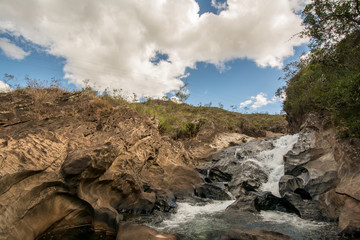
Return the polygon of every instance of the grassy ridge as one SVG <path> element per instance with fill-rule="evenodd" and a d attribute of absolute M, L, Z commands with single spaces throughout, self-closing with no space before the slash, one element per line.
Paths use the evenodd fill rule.
<path fill-rule="evenodd" d="M 81 97 L 93 99 L 89 104 L 89 108 L 93 107 L 100 109 L 104 112 L 110 112 L 113 107 L 117 105 L 125 105 L 134 110 L 141 115 L 157 119 L 158 123 L 158 128 L 161 134 L 168 136 L 174 139 L 188 139 L 196 137 L 201 130 L 207 130 L 208 133 L 213 134 L 220 132 L 234 132 L 246 134 L 255 137 L 266 137 L 266 131 L 270 131 L 278 133 L 287 133 L 287 123 L 285 115 L 253 114 L 243 114 L 229 111 L 215 107 L 197 107 L 186 104 L 179 104 L 169 100 L 158 100 L 150 99 L 145 102 L 127 102 L 120 96 L 112 96 L 106 93 L 102 95 L 92 89 L 88 86 L 79 91 L 74 92 Z M 61 95 L 66 93 L 59 83 L 51 81 L 50 83 L 28 78 L 26 88 L 18 88 L 10 93 L 14 97 L 18 94 L 26 94 L 32 103 L 33 112 L 44 112 L 48 111 L 44 106 L 50 102 L 56 102 Z M 75 118 L 81 109 L 72 109 L 70 112 Z"/>
<path fill-rule="evenodd" d="M 206 127 L 206 125 L 213 124 L 218 131 L 243 133 L 252 136 L 265 136 L 265 131 L 281 132 L 284 133 L 287 131 L 287 124 L 285 115 L 253 114 L 243 114 L 227 111 L 223 109 L 215 107 L 197 107 L 186 104 L 180 104 L 167 100 L 147 100 L 146 102 L 134 103 L 129 103 L 121 99 L 108 96 L 102 98 L 113 103 L 121 103 L 126 104 L 142 115 L 146 115 L 155 118 L 159 121 L 159 131 L 164 135 L 168 135 L 174 139 L 189 138 L 195 137 L 202 127 Z"/>

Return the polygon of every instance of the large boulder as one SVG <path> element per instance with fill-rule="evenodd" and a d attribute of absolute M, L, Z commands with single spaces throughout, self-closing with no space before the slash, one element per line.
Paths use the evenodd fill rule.
<path fill-rule="evenodd" d="M 268 181 L 268 176 L 263 167 L 259 165 L 259 163 L 251 159 L 261 152 L 267 150 L 273 149 L 274 147 L 271 141 L 260 141 L 247 143 L 242 145 L 228 148 L 211 156 L 208 163 L 198 167 L 198 170 L 208 182 L 227 182 L 229 192 L 230 192 L 236 197 L 244 193 L 243 184 L 244 183 L 256 190 L 264 183 Z"/>
<path fill-rule="evenodd" d="M 284 199 L 285 199 L 294 206 L 298 212 L 299 216 L 304 219 L 319 221 L 321 221 L 325 220 L 323 213 L 322 214 L 320 203 L 316 200 L 312 200 L 305 194 L 301 195 L 296 193 L 298 191 L 294 191 L 296 192 L 291 194 L 290 193 L 286 193 L 284 197 Z"/>
<path fill-rule="evenodd" d="M 291 192 L 295 188 L 304 188 L 313 198 L 328 191 L 336 187 L 338 180 L 338 173 L 337 175 L 338 164 L 335 159 L 335 156 L 330 144 L 324 143 L 320 146 L 317 142 L 316 133 L 310 130 L 299 133 L 299 140 L 294 146 L 292 150 L 287 153 L 284 157 L 284 162 L 285 174 L 293 177 L 284 177 L 280 182 L 281 194 L 283 194 L 287 191 Z"/>
<path fill-rule="evenodd" d="M 285 212 L 290 213 L 294 213 L 300 216 L 298 209 L 290 202 L 284 198 L 279 198 L 275 196 L 269 192 L 247 192 L 247 193 L 238 197 L 236 201 L 227 208 L 227 211 L 251 212 L 256 213 L 262 211 L 271 210 Z"/>
<path fill-rule="evenodd" d="M 226 190 L 224 185 L 220 183 L 206 183 L 202 185 L 196 187 L 194 192 L 195 196 L 197 196 L 203 198 L 207 198 L 215 200 L 230 200 L 231 198 L 232 197 L 228 194 L 227 194 L 225 190 Z"/>
<path fill-rule="evenodd" d="M 279 192 L 281 196 L 284 196 L 286 192 L 287 193 L 293 193 L 296 189 L 303 188 L 303 180 L 297 177 L 289 175 L 286 175 L 282 176 L 279 182 Z"/>

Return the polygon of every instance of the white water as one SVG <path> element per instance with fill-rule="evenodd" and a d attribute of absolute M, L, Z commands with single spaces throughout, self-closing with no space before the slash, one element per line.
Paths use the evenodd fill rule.
<path fill-rule="evenodd" d="M 284 164 L 283 157 L 286 153 L 292 149 L 293 145 L 297 142 L 298 138 L 297 134 L 293 135 L 289 135 L 281 137 L 273 142 L 274 149 L 260 152 L 259 154 L 251 158 L 246 159 L 245 161 L 251 161 L 257 164 L 261 167 L 267 172 L 268 176 L 268 182 L 262 184 L 261 189 L 263 191 L 269 191 L 276 196 L 280 197 L 278 184 L 280 179 L 284 174 Z"/>
<path fill-rule="evenodd" d="M 324 227 L 330 224 L 325 222 L 320 222 L 308 220 L 303 219 L 296 215 L 282 212 L 274 211 L 261 211 L 260 215 L 263 221 L 266 222 L 276 223 L 280 225 L 282 224 L 286 224 L 300 230 L 307 230 L 305 231 L 315 230 L 319 228 L 320 227 Z"/>
<path fill-rule="evenodd" d="M 234 202 L 234 200 L 230 200 L 226 201 L 215 201 L 210 203 L 206 203 L 206 205 L 200 205 L 183 202 L 178 203 L 178 206 L 176 214 L 172 215 L 170 219 L 163 221 L 160 227 L 158 227 L 159 229 L 167 227 L 174 227 L 179 226 L 194 219 L 196 217 L 202 214 L 205 214 L 210 215 L 217 212 L 221 212 L 225 210 L 228 206 Z"/>

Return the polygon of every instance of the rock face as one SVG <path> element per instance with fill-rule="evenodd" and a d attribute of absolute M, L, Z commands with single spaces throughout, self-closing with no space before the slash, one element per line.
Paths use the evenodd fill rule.
<path fill-rule="evenodd" d="M 89 226 L 98 231 L 103 231 L 115 235 L 123 213 L 149 213 L 155 210 L 169 211 L 176 206 L 174 198 L 193 194 L 195 186 L 204 183 L 192 166 L 191 159 L 180 142 L 175 142 L 160 136 L 154 120 L 144 118 L 125 106 L 113 106 L 109 103 L 89 94 L 75 93 L 68 93 L 58 90 L 39 91 L 35 94 L 20 90 L 11 94 L 0 94 L 0 239 L 34 239 L 44 233 L 79 226 Z"/>
<path fill-rule="evenodd" d="M 280 191 L 283 196 L 290 196 L 289 200 L 297 205 L 293 193 L 298 189 L 302 189 L 303 193 L 307 192 L 312 199 L 318 199 L 323 216 L 332 220 L 338 220 L 342 235 L 349 237 L 360 237 L 360 187 L 360 139 L 338 139 L 335 129 L 328 129 L 326 123 L 318 116 L 314 114 L 309 114 L 305 119 L 302 126 L 299 141 L 294 147 L 294 149 L 285 156 L 285 175 L 280 182 Z M 299 205 L 299 209 L 305 209 Z"/>
<path fill-rule="evenodd" d="M 245 159 L 245 155 L 249 159 L 262 151 L 274 149 L 273 144 L 269 141 L 260 141 L 258 142 L 252 142 L 244 144 L 240 146 L 232 147 L 226 149 L 211 156 L 208 163 L 198 167 L 199 172 L 210 182 L 227 182 L 228 189 L 235 197 L 240 196 L 243 192 L 243 188 L 247 186 L 249 188 L 258 189 L 261 185 L 263 183 L 267 182 L 268 176 L 262 167 L 257 163 L 253 161 Z"/>

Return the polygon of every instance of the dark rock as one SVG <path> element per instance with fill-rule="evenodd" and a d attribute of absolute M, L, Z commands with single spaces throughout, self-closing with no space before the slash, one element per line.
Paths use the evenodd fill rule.
<path fill-rule="evenodd" d="M 231 211 L 248 212 L 257 213 L 258 211 L 255 206 L 255 199 L 257 198 L 257 194 L 253 192 L 249 192 L 249 193 L 244 194 L 237 197 L 236 201 L 229 206 L 227 207 L 226 211 Z"/>
<path fill-rule="evenodd" d="M 292 194 L 288 193 L 286 193 L 284 197 L 287 201 L 291 203 L 297 210 L 299 212 L 299 216 L 304 219 L 320 221 L 322 221 L 325 219 L 321 210 L 321 207 L 319 202 L 315 200 L 311 200 L 305 199 L 302 198 L 301 195 L 293 193 Z"/>
<path fill-rule="evenodd" d="M 253 229 L 255 230 L 244 231 L 236 229 L 237 230 L 231 230 L 225 233 L 221 236 L 220 240 L 290 240 L 294 239 L 290 237 L 281 233 L 276 232 L 272 231 L 261 230 Z"/>
<path fill-rule="evenodd" d="M 242 212 L 246 211 L 247 212 L 252 212 L 256 213 L 262 210 L 272 210 L 290 213 L 294 213 L 300 216 L 300 214 L 296 207 L 286 199 L 282 198 L 278 198 L 269 192 L 249 192 L 245 194 L 238 197 L 236 201 L 227 208 L 228 212 L 233 210 Z"/>
<path fill-rule="evenodd" d="M 156 196 L 155 209 L 161 211 L 165 212 L 169 212 L 176 208 L 177 206 L 175 197 L 170 191 L 162 190 L 156 190 Z"/>
<path fill-rule="evenodd" d="M 290 213 L 294 213 L 300 216 L 300 214 L 298 210 L 295 206 L 286 199 L 284 198 L 279 198 L 275 196 L 269 192 L 259 193 L 255 200 L 255 207 L 258 211 L 265 210 L 272 210 Z"/>
<path fill-rule="evenodd" d="M 224 185 L 219 183 L 218 184 L 212 183 L 213 184 L 207 183 L 204 184 L 196 187 L 194 192 L 195 196 L 197 196 L 203 198 L 207 198 L 217 200 L 229 200 L 232 198 L 224 191 L 226 190 Z"/>
<path fill-rule="evenodd" d="M 296 189 L 304 187 L 303 186 L 303 180 L 294 176 L 289 175 L 286 175 L 282 176 L 279 182 L 279 192 L 281 196 L 284 196 L 285 193 L 293 193 Z"/>
<path fill-rule="evenodd" d="M 308 200 L 312 200 L 312 198 L 310 194 L 311 193 L 309 193 L 305 190 L 301 188 L 298 188 L 294 190 L 294 193 L 300 195 L 301 198 L 304 199 Z"/>

